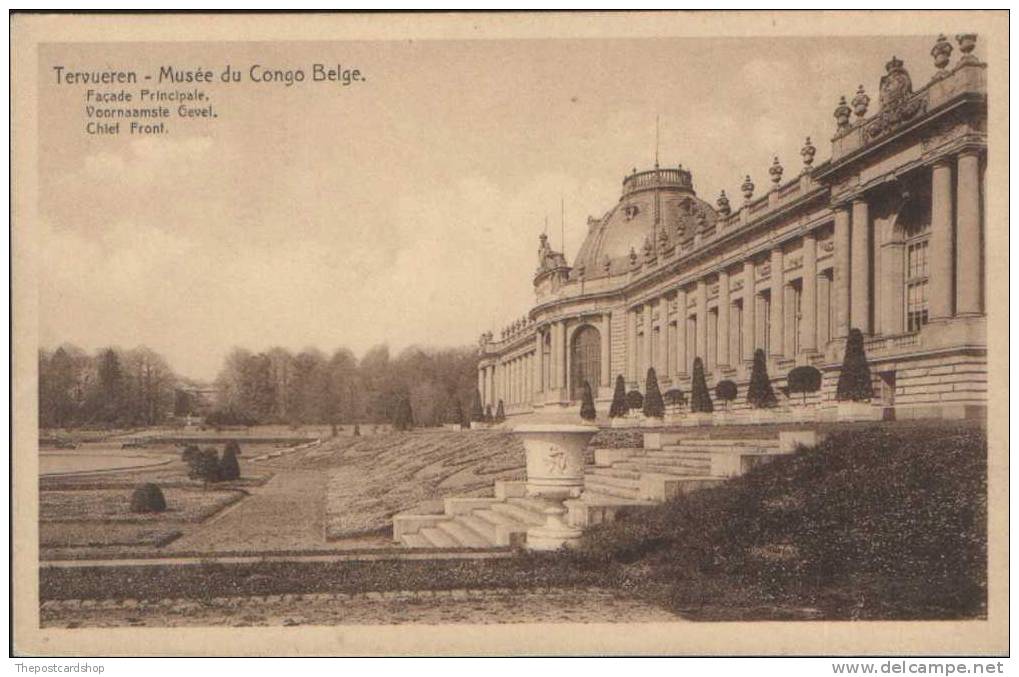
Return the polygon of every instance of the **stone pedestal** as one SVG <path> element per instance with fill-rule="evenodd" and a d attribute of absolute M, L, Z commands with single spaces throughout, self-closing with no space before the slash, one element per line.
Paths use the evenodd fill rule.
<path fill-rule="evenodd" d="M 513 432 L 520 437 L 525 448 L 527 477 L 526 490 L 528 496 L 546 501 L 545 513 L 546 524 L 530 528 L 527 533 L 527 548 L 535 550 L 554 550 L 570 544 L 580 537 L 581 532 L 567 525 L 564 519 L 567 511 L 563 504 L 563 500 L 580 497 L 584 486 L 585 448 L 598 429 L 594 426 L 562 424 L 526 424 L 515 427 Z"/>

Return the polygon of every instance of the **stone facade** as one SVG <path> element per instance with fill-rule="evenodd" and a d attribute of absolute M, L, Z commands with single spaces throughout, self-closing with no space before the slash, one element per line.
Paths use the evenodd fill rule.
<path fill-rule="evenodd" d="M 689 396 L 692 361 L 703 358 L 710 387 L 726 378 L 740 387 L 735 409 L 743 408 L 753 351 L 763 348 L 777 393 L 792 367 L 812 364 L 824 374 L 822 390 L 806 400 L 806 406 L 821 412 L 831 409 L 846 338 L 851 327 L 863 331 L 878 402 L 899 417 L 982 415 L 986 404 L 986 337 L 984 259 L 984 179 L 986 148 L 986 66 L 974 56 L 975 35 L 957 36 L 962 58 L 952 66 L 945 57 L 947 41 L 941 38 L 932 51 L 938 71 L 932 80 L 916 90 L 903 63 L 892 57 L 880 82 L 877 110 L 868 114 L 870 96 L 861 88 L 848 103 L 844 97 L 836 108 L 830 159 L 814 164 L 816 149 L 808 137 L 803 147 L 801 170 L 788 172 L 775 157 L 763 196 L 748 175 L 741 187 L 743 202 L 734 206 L 723 191 L 713 206 L 696 196 L 689 170 L 657 167 L 625 176 L 619 202 L 600 219 L 589 218 L 589 232 L 572 265 L 542 237 L 535 277 L 536 306 L 497 336 L 482 336 L 478 383 L 485 405 L 504 401 L 508 416 L 576 408 L 582 381 L 590 382 L 600 402 L 610 400 L 615 377 L 622 373 L 629 389 L 643 390 L 646 370 L 653 365 L 663 392 L 677 387 Z M 803 406 L 798 396 L 788 404 Z"/>

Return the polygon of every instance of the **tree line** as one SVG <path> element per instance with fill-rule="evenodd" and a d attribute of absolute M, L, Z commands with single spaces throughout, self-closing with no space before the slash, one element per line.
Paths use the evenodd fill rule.
<path fill-rule="evenodd" d="M 474 348 L 434 349 L 411 347 L 391 358 L 387 345 L 373 347 L 359 360 L 346 348 L 337 349 L 330 357 L 315 348 L 294 354 L 280 347 L 257 353 L 237 347 L 228 354 L 217 380 L 218 400 L 213 417 L 224 424 L 348 424 L 357 422 L 394 423 L 398 428 L 412 425 L 431 426 L 452 420 L 459 408 L 468 406 L 476 386 L 477 354 Z"/>
<path fill-rule="evenodd" d="M 279 346 L 258 353 L 236 347 L 227 356 L 214 384 L 216 393 L 211 412 L 203 410 L 188 389 L 199 384 L 177 376 L 163 357 L 143 346 L 128 351 L 109 347 L 90 354 L 70 344 L 51 350 L 39 350 L 39 427 L 120 426 L 147 426 L 164 424 L 176 417 L 205 413 L 207 422 L 218 425 L 395 423 L 397 427 L 430 426 L 461 419 L 460 412 L 468 409 L 476 389 L 477 350 L 467 347 L 438 349 L 409 347 L 392 358 L 387 345 L 373 347 L 359 361 L 350 350 L 342 347 L 329 356 L 316 349 L 307 349 L 295 354 Z"/>
<path fill-rule="evenodd" d="M 162 424 L 172 412 L 175 389 L 179 381 L 163 357 L 144 346 L 129 350 L 106 348 L 91 355 L 74 345 L 63 345 L 52 351 L 40 349 L 38 358 L 39 394 L 39 427 L 118 426 L 148 426 Z"/>

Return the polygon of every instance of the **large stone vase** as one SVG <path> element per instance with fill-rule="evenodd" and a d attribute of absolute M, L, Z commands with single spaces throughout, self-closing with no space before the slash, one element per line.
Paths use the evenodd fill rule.
<path fill-rule="evenodd" d="M 544 501 L 545 525 L 531 527 L 527 533 L 527 548 L 533 550 L 554 550 L 574 544 L 582 532 L 566 524 L 565 517 L 567 510 L 563 504 L 563 500 L 579 497 L 584 486 L 585 450 L 590 440 L 598 431 L 598 427 L 587 425 L 553 424 L 523 424 L 514 428 L 513 433 L 521 438 L 526 453 L 526 495 Z"/>

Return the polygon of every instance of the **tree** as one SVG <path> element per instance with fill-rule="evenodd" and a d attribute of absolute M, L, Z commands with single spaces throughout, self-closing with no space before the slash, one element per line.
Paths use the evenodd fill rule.
<path fill-rule="evenodd" d="M 455 425 L 462 425 L 464 421 L 464 413 L 459 398 L 453 396 L 449 401 L 446 413 L 446 422 Z"/>
<path fill-rule="evenodd" d="M 626 402 L 629 410 L 642 410 L 644 403 L 644 396 L 637 390 L 631 390 L 626 397 Z"/>
<path fill-rule="evenodd" d="M 188 478 L 195 480 L 199 480 L 206 484 L 218 482 L 220 479 L 220 467 L 218 455 L 215 449 L 208 448 L 201 451 L 190 459 Z"/>
<path fill-rule="evenodd" d="M 480 391 L 475 389 L 472 400 L 470 419 L 473 422 L 482 422 L 484 418 L 484 411 Z"/>
<path fill-rule="evenodd" d="M 580 415 L 583 420 L 590 421 L 594 421 L 597 415 L 591 385 L 586 379 L 583 383 L 582 401 L 580 411 Z"/>
<path fill-rule="evenodd" d="M 98 389 L 96 406 L 98 419 L 107 423 L 115 423 L 120 416 L 121 408 L 124 392 L 124 376 L 118 355 L 112 348 L 108 348 L 101 352 L 97 371 Z M 189 403 L 185 400 L 182 406 L 184 412 L 176 415 L 184 416 L 189 412 Z M 181 391 L 186 397 L 186 391 Z"/>
<path fill-rule="evenodd" d="M 163 493 L 157 484 L 150 483 L 146 483 L 137 487 L 132 493 L 130 500 L 130 511 L 134 513 L 153 513 L 164 512 L 167 507 L 166 501 Z"/>
<path fill-rule="evenodd" d="M 724 402 L 725 404 L 725 408 L 728 410 L 729 402 L 736 400 L 739 392 L 736 383 L 730 380 L 722 380 L 717 383 L 715 388 L 716 398 Z"/>
<path fill-rule="evenodd" d="M 612 402 L 610 406 L 609 417 L 614 418 L 625 417 L 629 411 L 625 387 L 625 380 L 621 374 L 616 378 Z"/>
<path fill-rule="evenodd" d="M 397 394 L 395 403 L 393 407 L 393 412 L 392 424 L 394 430 L 405 431 L 414 428 L 414 418 L 409 394 L 405 391 Z"/>
<path fill-rule="evenodd" d="M 763 349 L 757 349 L 754 354 L 750 382 L 748 386 L 747 399 L 749 404 L 755 408 L 763 408 L 774 407 L 777 403 L 767 371 L 765 355 Z"/>
<path fill-rule="evenodd" d="M 790 372 L 787 377 L 788 390 L 790 394 L 795 393 L 803 393 L 803 404 L 806 405 L 806 394 L 816 392 L 820 389 L 822 381 L 822 375 L 820 371 L 813 366 L 806 365 L 793 368 Z"/>
<path fill-rule="evenodd" d="M 860 330 L 854 328 L 849 331 L 842 368 L 837 384 L 836 399 L 840 401 L 867 401 L 873 398 L 873 389 L 869 365 L 865 354 L 863 336 Z"/>
<path fill-rule="evenodd" d="M 714 410 L 708 389 L 705 376 L 703 362 L 700 357 L 695 357 L 693 364 L 693 373 L 691 393 L 691 411 L 695 413 L 710 413 Z"/>
<path fill-rule="evenodd" d="M 502 399 L 500 399 L 497 404 L 497 407 L 494 419 L 495 423 L 503 423 L 506 419 L 504 404 Z"/>
<path fill-rule="evenodd" d="M 653 418 L 662 418 L 664 415 L 664 404 L 657 380 L 655 369 L 652 367 L 648 369 L 646 380 L 646 393 L 643 404 L 643 412 L 646 417 Z"/>
<path fill-rule="evenodd" d="M 235 450 L 228 445 L 224 450 L 219 462 L 218 472 L 220 481 L 230 481 L 240 479 L 240 469 Z"/>

